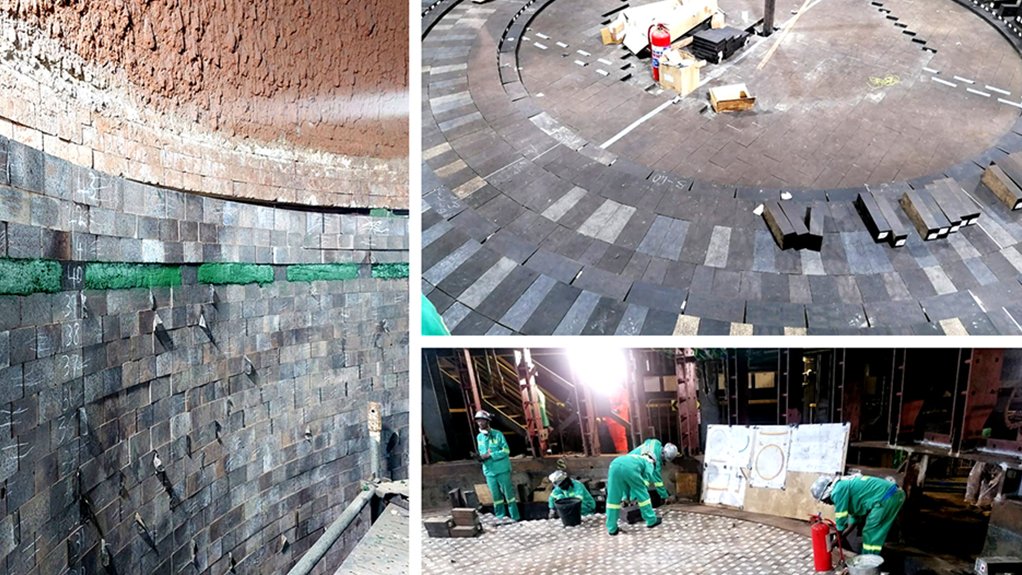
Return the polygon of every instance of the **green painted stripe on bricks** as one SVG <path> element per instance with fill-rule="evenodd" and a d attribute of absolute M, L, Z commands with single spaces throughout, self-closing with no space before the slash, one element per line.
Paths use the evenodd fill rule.
<path fill-rule="evenodd" d="M 62 269 L 59 262 L 51 260 L 32 260 L 0 259 L 0 295 L 28 295 L 34 293 L 55 293 L 61 291 L 61 279 Z"/>
<path fill-rule="evenodd" d="M 274 274 L 272 266 L 264 265 L 237 263 L 208 263 L 199 265 L 197 279 L 200 284 L 229 285 L 242 285 L 256 283 L 262 285 L 274 282 Z"/>
<path fill-rule="evenodd" d="M 396 217 L 392 210 L 381 208 L 371 208 L 369 214 L 372 217 Z"/>
<path fill-rule="evenodd" d="M 360 265 L 351 263 L 341 263 L 337 264 L 299 264 L 287 266 L 287 280 L 291 282 L 340 281 L 358 278 Z"/>
<path fill-rule="evenodd" d="M 182 282 L 180 267 L 167 265 L 152 264 L 109 263 L 88 263 L 85 269 L 85 285 L 87 289 L 124 289 L 144 287 L 173 287 L 180 286 Z"/>
<path fill-rule="evenodd" d="M 409 263 L 387 263 L 385 264 L 374 264 L 372 267 L 372 277 L 380 279 L 397 279 L 409 277 Z"/>

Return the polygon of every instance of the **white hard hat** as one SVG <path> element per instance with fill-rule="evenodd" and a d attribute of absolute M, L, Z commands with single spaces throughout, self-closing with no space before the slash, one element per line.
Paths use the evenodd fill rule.
<path fill-rule="evenodd" d="M 564 481 L 568 476 L 564 471 L 560 470 L 556 470 L 550 474 L 548 478 L 552 484 L 557 485 Z"/>
<path fill-rule="evenodd" d="M 674 460 L 679 454 L 678 446 L 672 443 L 668 443 L 663 446 L 662 451 L 662 458 L 664 462 L 669 462 Z"/>
<path fill-rule="evenodd" d="M 810 488 L 810 492 L 813 498 L 820 502 L 828 497 L 829 497 L 833 489 L 833 486 L 837 479 L 836 477 L 828 475 L 820 475 L 815 481 Z"/>
<path fill-rule="evenodd" d="M 489 421 L 493 418 L 491 414 L 484 410 L 480 410 L 475 413 L 474 418 L 476 420 L 485 420 Z"/>

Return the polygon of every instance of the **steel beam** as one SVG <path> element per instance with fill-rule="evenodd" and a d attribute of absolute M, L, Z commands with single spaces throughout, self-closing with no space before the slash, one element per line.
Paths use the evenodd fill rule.
<path fill-rule="evenodd" d="M 971 352 L 969 378 L 964 400 L 964 409 L 962 425 L 962 447 L 969 447 L 968 443 L 975 443 L 983 439 L 983 430 L 996 405 L 998 393 L 1001 386 L 1001 376 L 1003 365 L 1003 350 L 985 349 L 976 349 Z"/>
<path fill-rule="evenodd" d="M 678 378 L 677 393 L 677 403 L 679 438 L 679 446 L 688 455 L 700 453 L 700 423 L 698 393 L 698 385 L 694 349 L 676 349 L 675 358 L 676 373 Z"/>

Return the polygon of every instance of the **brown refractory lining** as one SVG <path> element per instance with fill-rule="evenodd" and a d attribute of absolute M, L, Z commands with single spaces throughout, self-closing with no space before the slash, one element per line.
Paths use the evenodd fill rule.
<path fill-rule="evenodd" d="M 408 3 L 392 0 L 272 0 L 264 3 L 247 0 L 132 0 L 114 3 L 73 0 L 65 3 L 0 1 L 4 17 L 17 17 L 37 27 L 89 62 L 118 67 L 157 109 L 173 112 L 230 135 L 245 136 L 267 142 L 283 141 L 305 148 L 347 155 L 391 158 L 407 156 L 408 115 L 394 110 L 407 107 L 408 67 Z"/>

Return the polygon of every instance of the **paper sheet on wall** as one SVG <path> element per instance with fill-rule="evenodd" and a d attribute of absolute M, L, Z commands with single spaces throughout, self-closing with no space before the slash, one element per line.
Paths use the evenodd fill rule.
<path fill-rule="evenodd" d="M 792 430 L 787 470 L 797 472 L 836 473 L 843 472 L 845 456 L 850 428 L 849 424 L 813 424 L 797 426 Z"/>
<path fill-rule="evenodd" d="M 744 507 L 744 502 L 747 482 L 744 469 L 726 464 L 706 463 L 704 468 L 703 489 L 703 503 L 722 505 L 739 508 Z"/>
<path fill-rule="evenodd" d="M 705 454 L 705 462 L 726 465 L 733 468 L 748 467 L 751 459 L 753 434 L 751 428 L 742 426 L 709 425 L 707 431 L 707 438 Z"/>
<path fill-rule="evenodd" d="M 787 426 L 758 426 L 754 428 L 754 435 L 749 480 L 750 486 L 777 489 L 782 489 L 785 484 L 792 428 Z"/>

